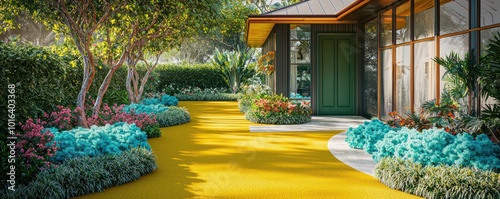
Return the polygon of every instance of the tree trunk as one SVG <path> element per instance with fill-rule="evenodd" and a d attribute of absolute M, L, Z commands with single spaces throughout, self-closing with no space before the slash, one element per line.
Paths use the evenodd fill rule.
<path fill-rule="evenodd" d="M 91 62 L 88 56 L 83 56 L 84 68 L 83 81 L 82 86 L 77 98 L 76 105 L 78 109 L 79 107 L 78 115 L 77 120 L 78 118 L 78 125 L 87 128 L 89 127 L 85 111 L 85 105 L 86 95 L 91 85 L 95 75 L 95 68 Z"/>
<path fill-rule="evenodd" d="M 92 114 L 94 116 L 99 114 L 100 108 L 102 104 L 103 98 L 105 94 L 113 76 L 115 72 L 119 67 L 123 65 L 123 61 L 120 61 L 112 67 L 110 69 L 108 73 L 103 81 L 100 86 L 93 109 Z"/>
<path fill-rule="evenodd" d="M 127 68 L 128 70 L 126 82 L 126 88 L 128 95 L 130 103 L 137 103 L 136 99 L 135 98 L 132 86 L 132 80 L 134 76 L 133 73 L 133 69 L 131 68 L 134 63 L 133 61 L 127 61 Z"/>

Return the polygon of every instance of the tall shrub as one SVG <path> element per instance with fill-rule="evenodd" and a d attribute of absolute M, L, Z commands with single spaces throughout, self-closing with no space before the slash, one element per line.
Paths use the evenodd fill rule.
<path fill-rule="evenodd" d="M 215 55 L 213 59 L 214 64 L 222 73 L 224 79 L 227 85 L 231 88 L 233 93 L 236 93 L 239 89 L 241 83 L 245 80 L 249 78 L 253 75 L 254 71 L 252 68 L 248 67 L 249 62 L 252 57 L 252 51 L 248 49 L 239 49 L 236 51 L 225 51 L 221 52 L 217 49 Z"/>

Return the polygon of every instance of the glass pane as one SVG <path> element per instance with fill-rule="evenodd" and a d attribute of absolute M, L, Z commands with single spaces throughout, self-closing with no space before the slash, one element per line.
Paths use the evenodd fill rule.
<path fill-rule="evenodd" d="M 311 91 L 311 68 L 309 64 L 305 64 L 303 65 L 291 65 L 290 72 L 291 70 L 290 77 L 290 98 L 295 99 L 310 99 Z"/>
<path fill-rule="evenodd" d="M 410 3 L 409 1 L 401 5 L 396 8 L 396 42 L 397 44 L 406 42 L 410 41 Z"/>
<path fill-rule="evenodd" d="M 440 0 L 441 4 L 440 9 L 440 31 L 441 35 L 449 33 L 458 32 L 458 31 L 467 30 L 469 26 L 469 0 Z"/>
<path fill-rule="evenodd" d="M 390 10 L 383 13 L 382 12 L 381 19 L 381 28 L 382 26 L 381 35 L 381 45 L 383 46 L 387 46 L 392 44 L 392 10 Z"/>
<path fill-rule="evenodd" d="M 449 52 L 454 52 L 458 54 L 461 58 L 464 58 L 465 54 L 468 52 L 469 48 L 469 38 L 468 34 L 461 34 L 463 35 L 459 35 L 451 37 L 442 38 L 440 41 L 440 57 L 445 57 L 451 53 Z M 450 87 L 451 85 L 444 77 L 445 72 L 446 74 L 446 69 L 442 66 L 440 66 L 440 75 L 441 79 L 440 88 L 440 94 L 444 91 L 445 87 Z"/>
<path fill-rule="evenodd" d="M 485 26 L 500 23 L 500 1 L 496 0 L 481 0 L 481 4 L 480 13 L 481 17 L 480 20 L 481 26 Z"/>
<path fill-rule="evenodd" d="M 393 92 L 392 85 L 392 51 L 391 49 L 381 50 L 382 66 L 382 80 L 381 78 L 383 88 L 380 90 L 382 98 L 380 114 L 381 118 L 385 118 L 389 115 L 387 114 L 392 111 L 392 90 Z"/>
<path fill-rule="evenodd" d="M 481 31 L 481 50 L 483 51 L 485 50 L 488 43 L 490 43 L 489 40 L 492 39 L 493 39 L 493 34 L 498 34 L 500 32 L 500 28 L 491 28 L 493 29 L 488 29 Z M 484 54 L 483 52 L 482 54 Z"/>
<path fill-rule="evenodd" d="M 377 100 L 378 78 L 378 73 L 377 42 L 377 20 L 373 20 L 365 24 L 365 41 L 364 64 L 364 68 L 363 91 L 363 113 L 367 115 L 373 116 L 377 116 L 378 112 Z"/>
<path fill-rule="evenodd" d="M 396 101 L 396 111 L 403 113 L 407 113 L 411 112 L 410 95 L 410 46 L 408 45 L 397 47 L 396 52 Z"/>
<path fill-rule="evenodd" d="M 290 70 L 289 86 L 290 90 L 290 98 L 295 99 L 310 99 L 311 92 L 311 68 L 310 64 L 311 60 L 311 51 L 310 53 L 311 45 L 310 41 L 311 39 L 311 25 L 301 25 L 291 24 L 290 27 Z"/>
<path fill-rule="evenodd" d="M 481 31 L 481 41 L 482 39 L 481 45 L 482 55 L 486 55 L 484 51 L 489 43 L 490 43 L 490 39 L 493 39 L 493 34 L 497 34 L 500 32 L 500 28 L 492 28 L 494 29 L 489 29 Z M 488 97 L 487 101 L 486 99 L 483 95 L 481 98 L 481 103 L 483 111 L 486 107 L 486 105 L 492 105 L 496 103 L 495 98 L 489 97 Z"/>
<path fill-rule="evenodd" d="M 309 25 L 303 25 L 291 24 L 290 27 L 290 39 L 293 40 L 310 40 L 311 34 L 311 26 Z"/>
<path fill-rule="evenodd" d="M 436 88 L 436 66 L 434 61 L 431 59 L 435 57 L 435 46 L 433 41 L 417 43 L 414 46 L 414 92 L 415 96 L 414 107 L 415 112 L 419 112 L 421 105 L 425 102 L 436 98 L 435 94 Z"/>
<path fill-rule="evenodd" d="M 431 37 L 434 35 L 434 1 L 424 0 L 415 0 L 415 4 L 414 25 L 414 32 L 415 38 L 416 40 Z"/>
<path fill-rule="evenodd" d="M 310 41 L 306 40 L 308 41 L 291 41 L 290 44 L 290 63 L 310 63 Z"/>

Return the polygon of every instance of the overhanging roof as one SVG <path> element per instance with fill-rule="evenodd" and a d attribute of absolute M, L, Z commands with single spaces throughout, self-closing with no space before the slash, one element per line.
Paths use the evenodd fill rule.
<path fill-rule="evenodd" d="M 249 47 L 261 47 L 264 43 L 275 24 L 342 24 L 357 23 L 359 19 L 363 19 L 376 12 L 380 9 L 398 0 L 307 0 L 299 3 L 259 15 L 254 15 L 248 16 L 246 31 L 246 42 Z"/>

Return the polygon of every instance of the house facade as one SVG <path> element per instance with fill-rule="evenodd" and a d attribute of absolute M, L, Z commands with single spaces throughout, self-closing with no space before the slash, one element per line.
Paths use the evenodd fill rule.
<path fill-rule="evenodd" d="M 272 87 L 276 93 L 298 100 L 311 100 L 314 115 L 359 115 L 367 117 L 385 117 L 391 111 L 402 113 L 418 112 L 423 102 L 434 99 L 439 101 L 443 90 L 447 85 L 444 68 L 433 62 L 433 57 L 443 57 L 454 51 L 463 57 L 468 51 L 479 57 L 494 32 L 500 32 L 500 1 L 496 0 L 307 0 L 299 3 L 260 15 L 248 16 L 246 34 L 247 45 L 251 47 L 262 47 L 262 54 L 275 50 L 275 72 L 266 78 L 266 83 Z M 485 102 L 479 96 L 476 101 L 466 103 L 479 110 Z"/>

